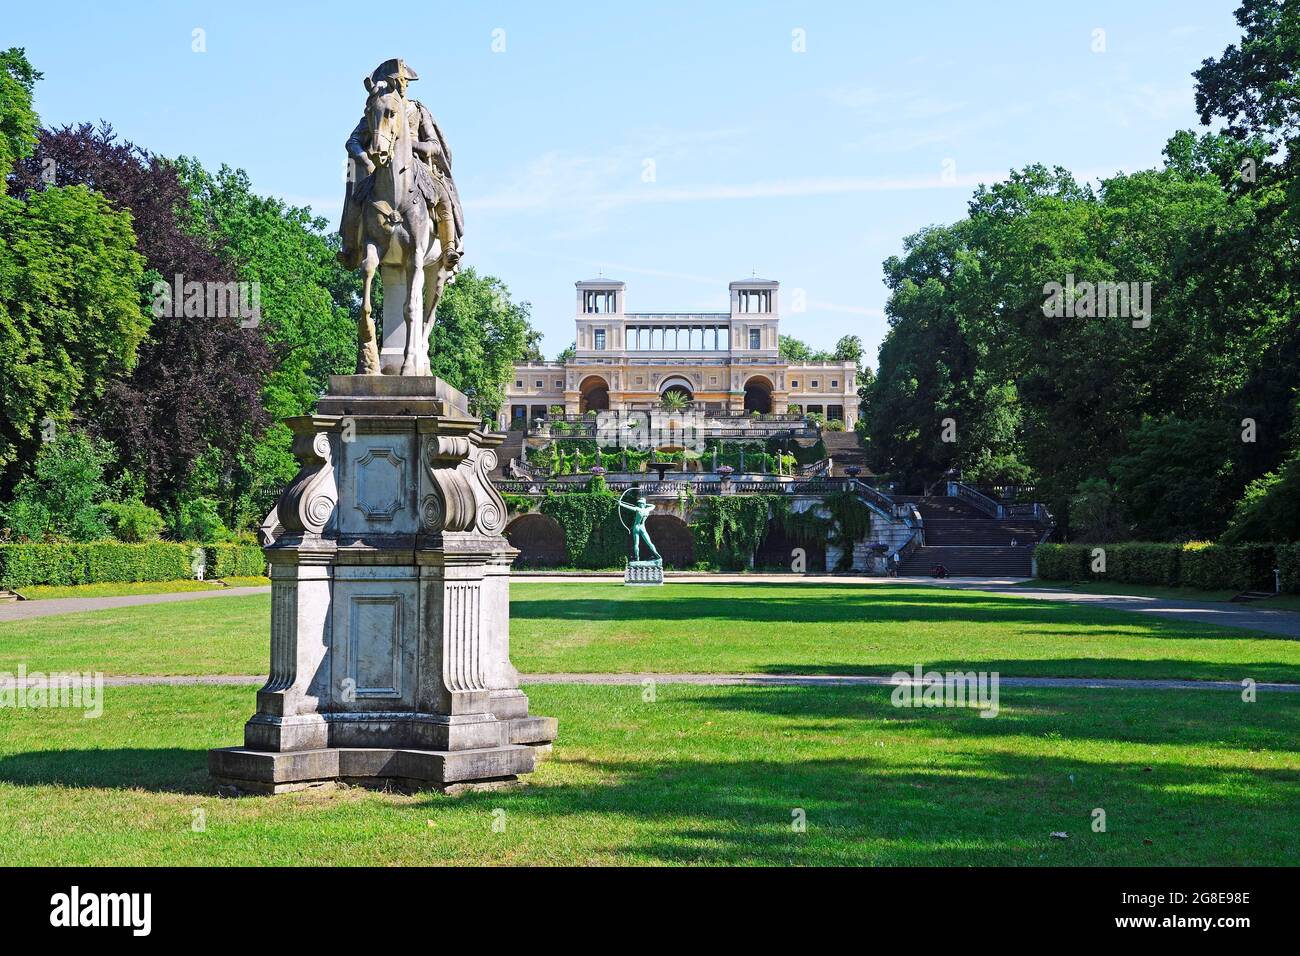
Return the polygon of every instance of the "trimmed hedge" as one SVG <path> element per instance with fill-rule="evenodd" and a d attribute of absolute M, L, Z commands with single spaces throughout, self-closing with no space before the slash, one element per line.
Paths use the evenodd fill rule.
<path fill-rule="evenodd" d="M 195 544 L 169 542 L 126 543 L 106 541 L 87 543 L 0 543 L 0 587 L 15 588 L 37 585 L 69 585 L 110 582 L 160 581 L 194 578 L 193 561 Z"/>
<path fill-rule="evenodd" d="M 1175 543 L 1150 543 L 1136 542 L 1115 544 L 1106 547 L 1106 576 L 1122 582 L 1163 586 L 1179 586 L 1183 546 Z"/>
<path fill-rule="evenodd" d="M 1273 568 L 1282 561 L 1284 590 L 1300 590 L 1300 545 L 1241 544 L 1229 545 L 1204 542 L 1174 543 L 1132 542 L 1106 545 L 1084 544 L 1039 544 L 1035 551 L 1038 577 L 1045 580 L 1075 581 L 1105 579 L 1120 583 L 1191 587 L 1204 590 L 1227 589 L 1240 591 L 1273 589 Z M 1099 575 L 1092 572 L 1092 551 L 1099 546 L 1105 550 L 1106 572 Z"/>
<path fill-rule="evenodd" d="M 1292 593 L 1300 593 L 1300 543 L 1276 545 L 1277 568 L 1280 572 L 1282 591 Z"/>
<path fill-rule="evenodd" d="M 239 544 L 217 544 L 205 546 L 206 566 L 205 577 L 210 579 L 232 577 L 252 577 L 265 575 L 267 560 L 261 548 L 255 545 Z"/>
<path fill-rule="evenodd" d="M 1082 545 L 1070 544 L 1041 543 L 1036 546 L 1034 554 L 1037 564 L 1037 577 L 1047 580 L 1074 581 L 1085 580 L 1093 577 L 1090 570 L 1090 557 L 1091 547 Z"/>
<path fill-rule="evenodd" d="M 1203 589 L 1227 588 L 1235 590 L 1273 589 L 1272 573 L 1274 554 L 1274 546 L 1258 544 L 1225 545 L 1202 542 L 1191 542 L 1186 545 L 1182 557 L 1182 582 L 1185 586 Z"/>

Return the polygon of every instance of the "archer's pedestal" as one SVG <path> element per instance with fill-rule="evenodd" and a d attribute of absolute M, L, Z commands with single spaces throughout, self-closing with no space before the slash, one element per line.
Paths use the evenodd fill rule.
<path fill-rule="evenodd" d="M 517 551 L 502 537 L 506 506 L 488 479 L 502 436 L 485 433 L 465 409 L 465 396 L 433 377 L 336 376 L 316 415 L 288 420 L 301 467 L 263 527 L 264 549 L 272 568 L 271 675 L 257 697 L 257 711 L 246 724 L 244 746 L 209 751 L 209 770 L 215 781 L 249 791 L 271 793 L 340 781 L 450 790 L 510 783 L 534 769 L 538 756 L 556 735 L 556 719 L 532 716 L 509 657 L 509 572 Z"/>
<path fill-rule="evenodd" d="M 625 586 L 656 586 L 664 584 L 662 560 L 639 561 L 627 560 L 625 568 Z"/>

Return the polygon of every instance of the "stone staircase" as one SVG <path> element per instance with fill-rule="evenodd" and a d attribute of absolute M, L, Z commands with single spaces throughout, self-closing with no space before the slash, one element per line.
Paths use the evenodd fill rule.
<path fill-rule="evenodd" d="M 867 477 L 873 474 L 867 466 L 865 454 L 856 431 L 832 431 L 824 429 L 821 436 L 826 449 L 826 455 L 833 460 L 832 477 L 846 477 L 846 467 L 853 466 L 860 468 L 860 476 Z"/>
<path fill-rule="evenodd" d="M 943 564 L 952 576 L 1030 577 L 1033 549 L 1046 529 L 1030 518 L 994 519 L 966 502 L 947 496 L 895 496 L 896 500 L 914 503 L 922 516 L 925 544 L 915 549 L 900 565 L 901 575 L 928 575 L 936 564 Z"/>
<path fill-rule="evenodd" d="M 498 461 L 497 467 L 491 472 L 490 477 L 501 478 L 506 476 L 506 470 L 512 459 L 522 459 L 524 455 L 524 447 L 526 432 L 522 430 L 511 430 L 506 432 L 506 440 L 495 449 Z"/>

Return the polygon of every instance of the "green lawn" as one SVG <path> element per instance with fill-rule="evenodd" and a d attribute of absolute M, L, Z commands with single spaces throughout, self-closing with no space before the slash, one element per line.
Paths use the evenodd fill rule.
<path fill-rule="evenodd" d="M 0 623 L 0 672 L 16 670 L 18 664 L 25 662 L 28 670 L 181 675 L 266 673 L 269 661 L 269 594 L 246 597 L 220 597 L 66 614 Z"/>
<path fill-rule="evenodd" d="M 512 588 L 512 644 L 514 664 L 523 672 L 733 672 L 882 674 L 923 665 L 998 670 L 1005 676 L 1067 676 L 1300 681 L 1300 641 L 1105 609 L 923 586 L 844 586 L 801 584 L 669 584 L 661 589 L 627 589 L 618 582 L 516 584 Z M 268 662 L 269 595 L 126 608 L 0 624 L 0 672 L 26 662 L 28 669 L 94 671 L 116 674 L 264 674 Z"/>
<path fill-rule="evenodd" d="M 356 789 L 228 799 L 208 793 L 205 748 L 236 743 L 255 696 L 249 687 L 108 687 L 103 717 L 88 721 L 74 711 L 0 709 L 0 864 L 544 864 L 791 864 L 1050 865 L 1293 864 L 1300 854 L 1295 794 L 1300 783 L 1300 697 L 1265 693 L 1252 705 L 1230 692 L 1004 690 L 1000 716 L 985 720 L 968 710 L 896 710 L 886 688 L 709 688 L 661 685 L 654 703 L 642 701 L 642 687 L 529 687 L 534 711 L 561 718 L 555 753 L 522 790 L 458 796 L 385 794 Z M 1106 811 L 1106 833 L 1090 829 L 1095 807 Z M 807 832 L 793 832 L 792 812 L 806 811 Z M 495 809 L 504 810 L 505 832 L 492 830 Z M 203 811 L 205 831 L 192 831 L 196 810 Z"/>

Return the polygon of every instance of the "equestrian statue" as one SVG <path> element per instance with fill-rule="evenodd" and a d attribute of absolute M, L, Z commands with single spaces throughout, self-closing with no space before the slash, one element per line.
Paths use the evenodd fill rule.
<path fill-rule="evenodd" d="M 446 285 L 455 278 L 463 251 L 463 212 L 451 171 L 451 155 L 439 126 L 426 106 L 407 96 L 408 83 L 419 77 L 402 59 L 389 59 L 363 80 L 367 96 L 364 114 L 347 141 L 349 172 L 340 232 L 342 243 L 338 258 L 347 269 L 363 269 L 364 287 L 359 329 L 357 374 L 430 375 L 428 349 L 437 305 Z M 400 358 L 383 367 L 372 311 L 372 285 L 377 270 L 381 273 L 385 298 L 384 344 L 401 343 Z"/>

